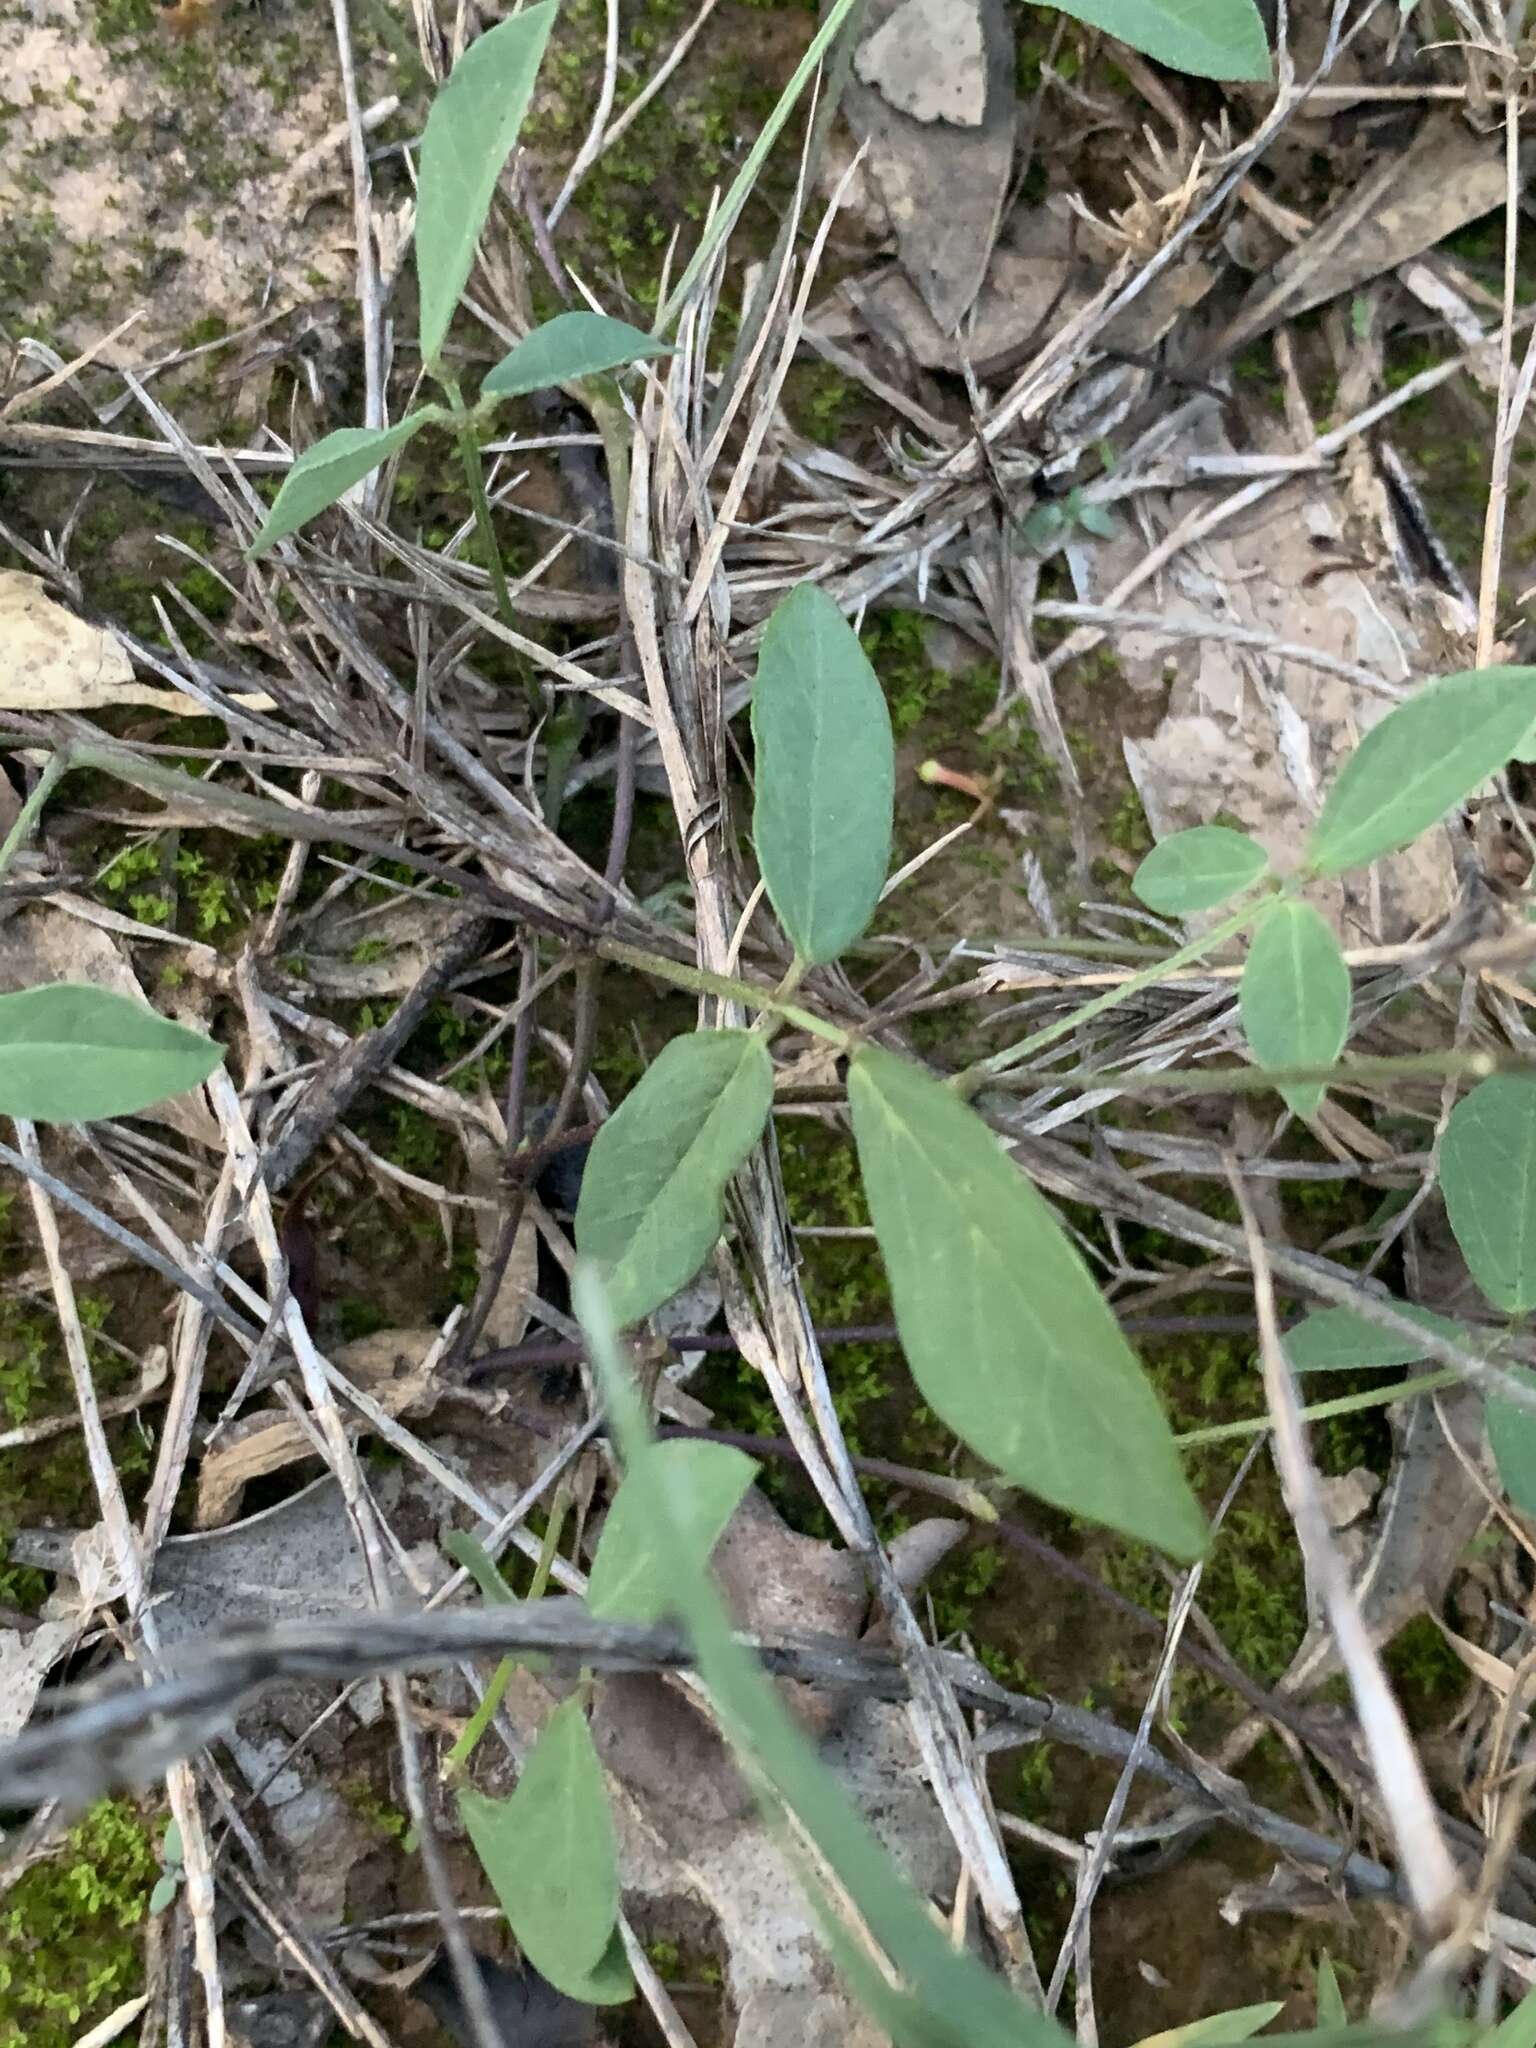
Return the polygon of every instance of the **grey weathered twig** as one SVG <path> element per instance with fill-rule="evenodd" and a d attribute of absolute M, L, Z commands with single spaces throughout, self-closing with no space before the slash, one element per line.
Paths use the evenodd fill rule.
<path fill-rule="evenodd" d="M 447 932 L 421 975 L 383 1024 L 361 1034 L 321 1067 L 293 1106 L 282 1129 L 263 1151 L 263 1179 L 273 1194 L 282 1191 L 301 1170 L 321 1140 L 347 1112 L 355 1100 L 391 1064 L 445 987 L 486 948 L 492 928 L 490 919 L 473 915 L 460 919 Z"/>
<path fill-rule="evenodd" d="M 415 1613 L 368 1612 L 205 1639 L 177 1651 L 170 1674 L 143 1686 L 118 1682 L 62 1695 L 55 1714 L 0 1750 L 0 1804 L 26 1808 L 51 1797 L 85 1801 L 114 1784 L 134 1782 L 211 1739 L 257 1694 L 278 1684 L 357 1677 L 518 1653 L 559 1654 L 571 1663 L 605 1671 L 687 1669 L 691 1660 L 686 1639 L 673 1628 L 594 1620 L 578 1600 L 548 1599 L 466 1611 Z M 1203 1809 L 1293 1857 L 1336 1874 L 1360 1896 L 1406 1901 L 1402 1880 L 1384 1865 L 1237 1794 L 1223 1800 L 1191 1772 L 1148 1745 L 1140 1754 L 1140 1769 Z M 1044 1736 L 1121 1765 L 1133 1754 L 1136 1739 L 1106 1718 L 1056 1700 L 1007 1691 L 966 1656 L 934 1652 L 934 1662 L 959 1704 L 1030 1739 Z M 827 1638 L 749 1639 L 769 1674 L 880 1698 L 905 1700 L 909 1689 L 901 1660 L 886 1652 Z"/>

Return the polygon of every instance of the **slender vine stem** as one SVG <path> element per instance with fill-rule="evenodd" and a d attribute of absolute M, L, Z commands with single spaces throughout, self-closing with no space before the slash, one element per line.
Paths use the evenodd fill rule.
<path fill-rule="evenodd" d="M 795 986 L 788 976 L 778 989 L 771 989 L 675 961 L 606 937 L 598 941 L 595 949 L 601 957 L 695 994 L 709 994 L 736 1001 L 760 1012 L 770 1012 L 848 1052 L 854 1044 L 853 1034 L 788 1000 L 784 990 Z"/>
<path fill-rule="evenodd" d="M 1313 1422 L 1390 1405 L 1422 1394 L 1463 1383 L 1463 1374 L 1444 1368 L 1378 1388 L 1333 1398 L 1306 1406 L 1300 1412 L 1301 1421 Z M 1174 1441 L 1185 1447 L 1241 1439 L 1263 1432 L 1273 1426 L 1268 1414 L 1199 1428 L 1177 1434 Z"/>
<path fill-rule="evenodd" d="M 451 409 L 451 423 L 477 531 L 486 556 L 496 608 L 504 624 L 515 632 L 518 628 L 486 488 L 477 429 L 479 414 L 466 406 L 457 380 L 443 375 L 441 381 Z M 546 707 L 537 683 L 530 676 L 527 686 L 534 715 L 543 717 Z"/>
<path fill-rule="evenodd" d="M 465 1769 L 473 1752 L 497 1712 L 518 1661 L 528 1661 L 505 1656 L 498 1665 L 476 1709 L 442 1764 L 443 1781 L 450 1782 Z M 541 1548 L 527 1597 L 531 1603 L 541 1599 L 547 1591 L 570 1497 L 564 1478 L 558 1483 L 551 1505 Z M 459 1561 L 474 1574 L 483 1594 L 496 1605 L 513 1598 L 495 1566 L 482 1555 L 473 1565 L 466 1545 Z M 494 1592 L 483 1575 L 487 1565 L 494 1578 Z"/>
<path fill-rule="evenodd" d="M 24 845 L 53 788 L 76 759 L 68 744 L 60 747 L 49 757 L 40 774 L 37 784 L 22 805 L 12 826 L 0 847 L 0 876 L 4 875 L 12 860 Z"/>
<path fill-rule="evenodd" d="M 987 1081 L 1012 1069 L 1097 1016 L 1178 971 L 1201 960 L 1227 940 L 1245 931 L 1261 916 L 1275 897 L 1268 892 L 1243 906 L 1223 922 L 1113 988 L 1021 1040 L 969 1066 L 953 1077 L 951 1085 L 967 1098 Z"/>

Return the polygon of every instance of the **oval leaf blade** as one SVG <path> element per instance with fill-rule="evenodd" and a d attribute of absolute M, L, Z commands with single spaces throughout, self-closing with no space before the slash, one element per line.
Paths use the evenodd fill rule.
<path fill-rule="evenodd" d="M 895 752 L 885 696 L 857 637 L 832 600 L 815 585 L 801 583 L 776 607 L 763 636 L 752 706 L 757 778 L 753 833 L 763 880 L 780 922 L 801 957 L 812 965 L 832 961 L 864 930 L 880 896 L 890 862 Z"/>
<path fill-rule="evenodd" d="M 438 407 L 424 407 L 384 429 L 342 428 L 328 435 L 296 459 L 283 482 L 266 519 L 246 553 L 254 559 L 343 497 L 346 492 L 412 439 L 419 429 L 440 416 Z"/>
<path fill-rule="evenodd" d="M 604 1266 L 612 1309 L 622 1324 L 632 1324 L 675 1294 L 700 1268 L 721 1233 L 724 1189 L 761 1134 L 772 1100 L 772 1067 L 763 1039 L 743 1030 L 694 1033 L 672 1040 L 599 1133 L 588 1156 L 575 1221 L 577 1248 Z"/>
<path fill-rule="evenodd" d="M 670 345 L 623 321 L 588 311 L 563 312 L 532 330 L 484 377 L 482 394 L 513 398 L 590 375 L 614 370 L 641 359 L 671 352 Z"/>
<path fill-rule="evenodd" d="M 1485 1414 L 1489 1441 L 1501 1485 L 1512 1504 L 1523 1513 L 1536 1516 L 1536 1414 L 1513 1402 L 1495 1397 L 1485 1401 Z M 1522 1374 L 1528 1384 L 1536 1385 L 1529 1376 Z"/>
<path fill-rule="evenodd" d="M 0 996 L 0 1113 L 48 1122 L 86 1122 L 134 1113 L 201 1084 L 218 1066 L 224 1057 L 221 1045 L 164 1017 L 143 1002 L 93 985 L 64 983 Z"/>
<path fill-rule="evenodd" d="M 1493 667 L 1436 680 L 1387 714 L 1365 736 L 1334 780 L 1310 837 L 1306 857 L 1313 871 L 1324 876 L 1365 864 L 1408 843 L 1471 794 L 1510 759 L 1536 726 L 1536 667 Z"/>
<path fill-rule="evenodd" d="M 1002 1152 L 983 1123 L 952 1091 L 898 1056 L 864 1047 L 853 1060 L 848 1087 L 856 1140 L 874 1227 L 888 1273 L 903 1347 L 923 1396 L 945 1423 L 999 1470 L 1047 1501 L 1188 1558 L 1199 1554 L 1205 1539 L 1204 1517 L 1183 1475 L 1168 1423 L 1152 1389 L 1081 1259 L 1042 1197 Z"/>
<path fill-rule="evenodd" d="M 1336 1061 L 1347 1037 L 1351 1000 L 1350 976 L 1331 928 L 1316 909 L 1300 901 L 1275 903 L 1254 935 L 1240 985 L 1240 1014 L 1245 1035 L 1261 1066 L 1324 1065 Z M 1278 1088 L 1287 1105 L 1299 1116 L 1314 1115 L 1326 1092 L 1322 1083 L 1289 1083 Z"/>
<path fill-rule="evenodd" d="M 424 361 L 435 364 L 454 312 L 471 271 L 475 251 L 500 175 L 516 142 L 555 17 L 555 0 L 543 0 L 489 30 L 468 47 L 434 100 L 425 126 L 420 155 L 415 243 L 420 295 L 420 346 Z"/>
<path fill-rule="evenodd" d="M 467 1786 L 459 1792 L 459 1808 L 478 1856 L 521 1947 L 538 1970 L 559 1989 L 575 1997 L 572 1982 L 585 1984 L 607 1951 L 616 1924 L 619 1901 L 615 1836 L 606 1786 L 580 1696 L 567 1699 L 548 1719 L 510 1797 L 493 1800 Z"/>
<path fill-rule="evenodd" d="M 1255 883 L 1269 865 L 1263 849 L 1246 834 L 1226 827 L 1210 825 L 1191 828 L 1174 834 L 1160 842 L 1139 866 L 1131 884 L 1136 895 L 1154 911 L 1175 916 L 1216 907 Z"/>
<path fill-rule="evenodd" d="M 632 1486 L 627 1477 L 621 1484 L 604 1524 L 590 1575 L 587 1598 L 588 1610 L 598 1617 L 655 1622 L 675 1607 L 676 1557 L 660 1541 L 648 1515 L 648 1488 Z M 735 1447 L 698 1442 L 666 1441 L 654 1445 L 646 1455 L 656 1462 L 653 1483 L 664 1483 L 699 1568 L 703 1568 L 759 1468 L 752 1459 Z"/>
<path fill-rule="evenodd" d="M 1448 1120 L 1440 1156 L 1440 1183 L 1451 1227 L 1469 1269 L 1486 1296 L 1505 1312 L 1524 1313 L 1536 1306 L 1536 1081 L 1517 1076 L 1496 1076 L 1479 1083 L 1456 1106 Z"/>
<path fill-rule="evenodd" d="M 1419 1362 L 1425 1355 L 1422 1348 L 1344 1307 L 1330 1307 L 1308 1315 L 1284 1335 L 1283 1347 L 1294 1372 L 1312 1372 L 1388 1368 Z M 1463 1326 L 1409 1303 L 1395 1301 L 1391 1304 L 1400 1314 L 1423 1326 L 1427 1332 L 1464 1344 L 1475 1343 L 1475 1335 Z"/>
<path fill-rule="evenodd" d="M 1099 29 L 1176 70 L 1221 81 L 1267 80 L 1271 74 L 1269 47 L 1262 20 L 1252 0 L 1062 0 L 1062 11 Z"/>

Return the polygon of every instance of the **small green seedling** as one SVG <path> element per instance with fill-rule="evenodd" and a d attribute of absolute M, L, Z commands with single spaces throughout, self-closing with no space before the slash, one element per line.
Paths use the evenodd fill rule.
<path fill-rule="evenodd" d="M 432 105 L 421 145 L 414 244 L 420 297 L 420 347 L 423 366 L 445 394 L 446 405 L 424 404 L 388 427 L 336 429 L 295 460 L 248 552 L 259 557 L 339 500 L 426 428 L 447 427 L 459 444 L 481 537 L 491 562 L 499 610 L 511 622 L 511 608 L 480 472 L 479 440 L 503 402 L 543 388 L 601 375 L 667 352 L 667 343 L 620 320 L 586 310 L 562 313 L 525 336 L 483 379 L 476 405 L 467 407 L 444 353 L 450 323 L 469 280 L 476 249 L 504 166 L 516 144 L 556 14 L 555 0 L 543 0 L 495 26 L 470 45 Z"/>
<path fill-rule="evenodd" d="M 167 1910 L 174 1901 L 185 1880 L 182 1839 L 179 1825 L 173 1818 L 167 1825 L 162 1842 L 161 1852 L 162 1872 L 151 1892 L 148 1904 L 150 1916 L 157 1916 Z"/>

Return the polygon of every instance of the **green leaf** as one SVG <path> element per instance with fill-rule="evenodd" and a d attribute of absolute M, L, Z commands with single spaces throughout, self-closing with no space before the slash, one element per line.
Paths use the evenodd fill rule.
<path fill-rule="evenodd" d="M 855 633 L 825 591 L 803 582 L 778 604 L 769 621 L 761 647 L 752 707 L 757 776 L 753 831 L 761 873 L 778 918 L 801 958 L 813 965 L 833 960 L 866 928 L 884 885 L 890 861 L 894 780 L 894 748 L 885 696 Z"/>
<path fill-rule="evenodd" d="M 153 1887 L 148 1902 L 148 1913 L 152 1918 L 162 1913 L 174 1902 L 181 1884 L 180 1874 L 167 1872 L 162 1874 Z"/>
<path fill-rule="evenodd" d="M 1407 844 L 1475 791 L 1508 761 L 1536 726 L 1536 667 L 1493 667 L 1433 681 L 1390 712 L 1368 732 L 1335 778 L 1309 839 L 1306 860 L 1313 871 L 1324 876 L 1370 862 Z"/>
<path fill-rule="evenodd" d="M 1415 1363 L 1426 1354 L 1411 1340 L 1378 1326 L 1350 1309 L 1335 1306 L 1311 1313 L 1284 1335 L 1283 1348 L 1295 1373 L 1386 1368 Z M 1475 1336 L 1463 1326 L 1411 1304 L 1393 1300 L 1391 1306 L 1400 1314 L 1423 1326 L 1426 1331 L 1463 1344 L 1475 1343 Z"/>
<path fill-rule="evenodd" d="M 1347 2012 L 1332 1960 L 1325 1950 L 1319 1957 L 1316 1972 L 1316 2007 L 1317 2025 L 1319 2029 L 1348 2026 Z"/>
<path fill-rule="evenodd" d="M 1126 1339 L 1050 1208 L 961 1098 L 906 1060 L 866 1046 L 853 1059 L 848 1086 L 854 1129 L 872 1220 L 888 1273 L 903 1346 L 923 1397 L 943 1421 L 994 1466 L 1041 1498 L 1188 1558 L 1200 1553 L 1206 1537 L 1205 1521 L 1184 1477 L 1166 1418 Z"/>
<path fill-rule="evenodd" d="M 1245 834 L 1222 826 L 1198 826 L 1172 835 L 1158 844 L 1139 866 L 1131 884 L 1138 897 L 1157 913 L 1181 915 L 1218 906 L 1258 881 L 1269 865 L 1261 846 Z"/>
<path fill-rule="evenodd" d="M 660 1619 L 675 1606 L 674 1571 L 666 1550 L 647 1521 L 643 1493 L 623 1481 L 605 1521 L 589 1580 L 587 1604 L 592 1615 L 649 1623 Z M 760 1467 L 743 1452 L 731 1446 L 685 1441 L 657 1443 L 652 1454 L 698 1564 L 705 1564 Z"/>
<path fill-rule="evenodd" d="M 198 1086 L 222 1063 L 223 1048 L 211 1040 L 165 1018 L 144 1003 L 93 985 L 63 983 L 0 996 L 0 1113 L 45 1122 L 84 1122 L 131 1114 Z"/>
<path fill-rule="evenodd" d="M 1456 1106 L 1448 1120 L 1440 1156 L 1440 1182 L 1452 1231 L 1477 1284 L 1495 1305 L 1509 1313 L 1524 1313 L 1536 1306 L 1536 1080 L 1515 1076 L 1496 1076 L 1479 1083 Z"/>
<path fill-rule="evenodd" d="M 173 1817 L 168 1823 L 164 1833 L 161 1851 L 162 1862 L 169 1868 L 177 1868 L 182 1865 L 184 1858 L 183 1841 L 179 1824 Z"/>
<path fill-rule="evenodd" d="M 1112 36 L 1169 67 L 1198 76 L 1227 81 L 1247 80 L 1266 81 L 1271 77 L 1269 46 L 1261 17 L 1251 0 L 1059 0 L 1062 11 Z"/>
<path fill-rule="evenodd" d="M 616 1927 L 607 1947 L 596 1965 L 586 1973 L 570 1973 L 562 1989 L 568 1997 L 589 2005 L 612 2005 L 626 2002 L 635 1996 L 635 1985 L 626 1954 L 622 1935 Z"/>
<path fill-rule="evenodd" d="M 515 1598 L 495 1562 L 477 1538 L 465 1531 L 449 1530 L 442 1538 L 443 1548 L 453 1561 L 468 1573 L 488 1604 L 512 1604 Z"/>
<path fill-rule="evenodd" d="M 330 433 L 294 461 L 261 528 L 246 553 L 253 559 L 333 504 L 396 451 L 406 445 L 422 427 L 444 416 L 439 407 L 422 407 L 385 429 L 343 428 Z"/>
<path fill-rule="evenodd" d="M 1284 2010 L 1284 2001 L 1270 2001 L 1217 2014 L 1147 2037 L 1135 2044 L 1135 2048 L 1214 2048 L 1214 2044 L 1240 2043 L 1249 2039 Z"/>
<path fill-rule="evenodd" d="M 721 1233 L 725 1186 L 760 1137 L 772 1100 L 772 1066 L 762 1037 L 740 1030 L 689 1033 L 670 1042 L 598 1135 L 588 1156 L 575 1222 L 577 1248 L 605 1266 L 613 1309 L 626 1325 L 637 1321 L 676 1293 L 699 1270 Z"/>
<path fill-rule="evenodd" d="M 733 1748 L 751 1757 L 754 1781 L 770 1790 L 775 1804 L 793 1814 L 904 1981 L 909 1999 L 892 1990 L 847 1941 L 843 1918 L 808 1859 L 799 1864 L 805 1889 L 859 1996 L 866 1996 L 902 2048 L 1072 2048 L 1069 2035 L 1018 1999 L 965 1949 L 956 1949 L 896 1867 L 839 1780 L 822 1763 L 752 1655 L 737 1640 L 718 1592 L 700 1564 L 696 1543 L 681 1517 L 655 1454 L 631 1376 L 621 1358 L 601 1276 L 587 1261 L 579 1262 L 571 1291 L 639 1507 L 673 1569 L 675 1594 L 721 1726 Z"/>
<path fill-rule="evenodd" d="M 487 374 L 481 386 L 482 396 L 515 397 L 621 367 L 641 359 L 671 353 L 670 345 L 620 320 L 585 310 L 562 313 L 532 330 Z"/>
<path fill-rule="evenodd" d="M 1536 2048 L 1536 1991 L 1530 1991 L 1498 2026 L 1484 2036 L 1484 2048 Z"/>
<path fill-rule="evenodd" d="M 1336 1061 L 1347 1037 L 1351 1003 L 1350 976 L 1331 928 L 1317 910 L 1303 902 L 1288 900 L 1274 903 L 1254 934 L 1240 987 L 1240 1015 L 1246 1037 L 1261 1066 L 1326 1065 Z M 1282 1083 L 1278 1092 L 1298 1116 L 1314 1115 L 1326 1092 L 1322 1083 Z"/>
<path fill-rule="evenodd" d="M 435 367 L 455 309 L 471 272 L 475 250 L 502 171 L 516 143 L 555 16 L 555 0 L 542 0 L 476 38 L 459 60 L 430 108 L 420 151 L 415 245 L 420 294 L 420 349 L 425 363 Z"/>
<path fill-rule="evenodd" d="M 1511 1503 L 1524 1514 L 1536 1515 L 1536 1414 L 1514 1402 L 1491 1396 L 1485 1403 L 1485 1416 L 1489 1440 L 1500 1482 Z M 1536 1379 L 1522 1373 L 1527 1384 L 1536 1387 Z"/>
<path fill-rule="evenodd" d="M 536 1968 L 558 1988 L 573 1997 L 572 1979 L 585 1979 L 603 1959 L 615 1929 L 619 1903 L 616 1843 L 606 1784 L 587 1722 L 580 1692 L 558 1707 L 545 1725 L 510 1797 L 493 1800 L 467 1786 L 458 1793 L 459 1809 L 476 1852 L 519 1943 Z"/>

